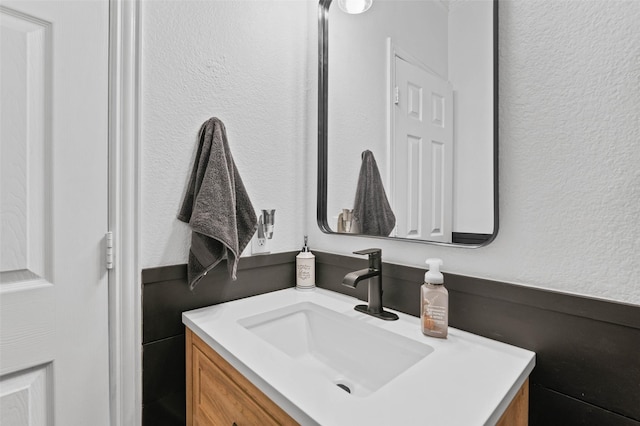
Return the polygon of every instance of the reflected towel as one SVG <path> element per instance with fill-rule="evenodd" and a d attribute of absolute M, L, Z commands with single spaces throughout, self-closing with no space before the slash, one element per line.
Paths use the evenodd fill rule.
<path fill-rule="evenodd" d="M 381 236 L 388 236 L 395 227 L 396 219 L 387 198 L 374 155 L 371 151 L 367 150 L 362 153 L 362 163 L 359 176 L 356 193 L 353 212 L 353 216 L 357 223 L 361 234 Z"/>
<path fill-rule="evenodd" d="M 236 167 L 229 148 L 224 123 L 215 117 L 206 121 L 202 126 L 199 133 L 199 144 L 191 175 L 178 219 L 189 224 L 192 230 L 192 238 L 188 263 L 188 280 L 191 291 L 202 278 L 221 261 L 226 258 L 229 276 L 235 281 L 239 256 L 250 241 L 257 228 L 257 220 L 254 209 Z"/>

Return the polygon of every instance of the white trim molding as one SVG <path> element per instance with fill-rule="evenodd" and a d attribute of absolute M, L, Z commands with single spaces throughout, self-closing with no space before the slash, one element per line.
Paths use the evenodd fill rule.
<path fill-rule="evenodd" d="M 139 31 L 139 0 L 109 0 L 110 10 L 109 87 L 109 230 L 113 232 L 114 248 L 114 267 L 109 272 L 110 394 L 111 426 L 126 426 L 141 425 L 142 415 L 142 375 L 141 352 L 142 345 L 141 290 L 139 260 L 140 167 L 139 136 L 140 99 L 139 92 L 140 42 Z"/>

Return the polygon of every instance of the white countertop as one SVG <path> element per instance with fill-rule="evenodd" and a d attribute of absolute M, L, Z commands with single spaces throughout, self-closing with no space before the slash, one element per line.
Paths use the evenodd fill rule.
<path fill-rule="evenodd" d="M 454 425 L 466 426 L 495 424 L 533 369 L 536 355 L 530 351 L 482 337 L 450 327 L 448 339 L 431 338 L 422 334 L 418 318 L 391 310 L 399 315 L 399 321 L 384 321 L 356 311 L 352 307 L 363 302 L 355 298 L 323 289 L 303 291 L 291 288 L 199 309 L 183 313 L 183 323 L 208 344 L 302 425 L 435 425 L 439 426 Z M 300 302 L 312 302 L 356 319 L 431 346 L 435 351 L 371 394 L 366 396 L 351 395 L 308 371 L 285 354 L 238 323 L 242 319 Z"/>

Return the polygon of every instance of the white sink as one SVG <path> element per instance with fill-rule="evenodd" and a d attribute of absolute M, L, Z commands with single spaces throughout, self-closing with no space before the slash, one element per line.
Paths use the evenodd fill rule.
<path fill-rule="evenodd" d="M 496 423 L 535 366 L 535 353 L 450 328 L 447 340 L 431 338 L 421 334 L 420 319 L 398 312 L 398 321 L 384 321 L 354 310 L 355 305 L 362 302 L 352 297 L 318 288 L 310 292 L 289 288 L 183 313 L 183 322 L 242 374 L 300 424 L 321 426 L 423 424 L 443 426 L 490 426 Z M 352 393 L 347 392 L 335 385 L 345 385 Z"/>
<path fill-rule="evenodd" d="M 435 350 L 430 346 L 344 315 L 311 302 L 302 302 L 239 320 L 238 323 L 292 358 L 293 360 L 329 380 L 354 396 L 368 396 L 407 370 Z"/>

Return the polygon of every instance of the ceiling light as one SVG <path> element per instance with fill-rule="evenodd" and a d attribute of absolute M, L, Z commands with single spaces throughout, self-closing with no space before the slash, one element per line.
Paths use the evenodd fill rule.
<path fill-rule="evenodd" d="M 371 6 L 373 0 L 338 0 L 338 5 L 340 9 L 347 13 L 352 14 L 359 14 L 364 12 L 368 10 Z"/>

